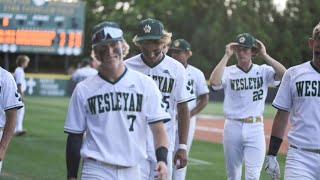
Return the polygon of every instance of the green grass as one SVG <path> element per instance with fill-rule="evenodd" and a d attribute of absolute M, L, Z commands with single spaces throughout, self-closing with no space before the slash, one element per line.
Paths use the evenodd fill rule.
<path fill-rule="evenodd" d="M 187 176 L 186 180 L 220 180 L 227 179 L 226 174 L 224 160 L 223 147 L 221 144 L 204 142 L 202 141 L 194 141 L 191 148 L 190 157 L 194 159 L 198 159 L 200 160 L 207 161 L 211 164 L 207 165 L 192 165 L 192 164 L 188 166 Z M 282 176 L 284 171 L 284 165 L 285 157 L 283 154 L 279 154 L 277 159 L 280 165 Z M 263 170 L 261 171 L 261 175 L 260 179 L 263 180 L 270 180 L 270 179 L 265 172 L 263 166 Z M 243 179 L 244 179 L 244 170 L 242 175 Z M 244 167 L 243 165 L 243 171 Z"/>
<path fill-rule="evenodd" d="M 27 135 L 22 137 L 14 137 L 11 142 L 4 161 L 3 170 L 0 176 L 0 180 L 59 180 L 66 179 L 65 156 L 65 149 L 66 135 L 63 130 L 69 98 L 32 97 L 26 97 L 26 112 L 24 126 L 28 131 Z M 226 179 L 223 152 L 223 148 L 221 144 L 210 143 L 201 141 L 194 141 L 191 151 L 191 158 L 207 161 L 211 164 L 207 165 L 200 165 L 190 164 L 187 175 L 187 180 L 199 180 Z M 210 103 L 203 112 L 209 114 L 222 115 L 220 110 L 222 110 L 221 103 Z M 284 168 L 284 155 L 279 156 L 280 167 Z M 263 170 L 261 179 L 267 179 Z"/>

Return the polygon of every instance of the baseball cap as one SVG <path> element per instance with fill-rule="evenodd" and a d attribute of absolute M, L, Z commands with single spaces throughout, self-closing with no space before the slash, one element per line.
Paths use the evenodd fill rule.
<path fill-rule="evenodd" d="M 105 44 L 109 42 L 115 41 L 119 41 L 123 40 L 123 33 L 118 24 L 114 22 L 105 21 L 105 22 L 100 23 L 95 26 L 94 27 L 92 31 L 92 47 Z"/>
<path fill-rule="evenodd" d="M 91 63 L 92 59 L 89 57 L 84 57 L 81 61 L 82 65 L 87 65 Z"/>
<path fill-rule="evenodd" d="M 164 29 L 163 25 L 160 21 L 153 19 L 148 18 L 139 22 L 138 26 L 138 30 L 137 34 L 134 38 L 133 41 L 135 42 L 143 40 L 156 40 L 161 39 L 164 34 Z"/>
<path fill-rule="evenodd" d="M 236 38 L 236 42 L 240 44 L 239 45 L 252 48 L 257 48 L 256 41 L 256 39 L 251 34 L 245 33 L 241 33 L 243 34 L 239 34 Z"/>
<path fill-rule="evenodd" d="M 183 39 L 178 39 L 176 40 L 171 43 L 170 50 L 176 50 L 187 51 L 191 51 L 191 47 L 190 43 Z"/>

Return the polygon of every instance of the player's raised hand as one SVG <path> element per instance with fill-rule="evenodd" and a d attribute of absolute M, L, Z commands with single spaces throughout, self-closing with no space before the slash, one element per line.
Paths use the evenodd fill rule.
<path fill-rule="evenodd" d="M 167 176 L 167 166 L 163 161 L 159 161 L 156 166 L 155 169 L 156 172 L 154 173 L 156 174 L 154 178 L 157 180 L 165 180 Z"/>
<path fill-rule="evenodd" d="M 265 56 L 267 54 L 265 45 L 260 41 L 261 40 L 256 39 L 258 50 L 258 52 L 257 52 L 259 56 Z"/>
<path fill-rule="evenodd" d="M 236 45 L 238 45 L 238 43 L 232 42 L 233 43 L 229 43 L 227 46 L 226 44 L 225 55 L 229 56 L 229 57 L 233 55 L 236 49 Z"/>
<path fill-rule="evenodd" d="M 184 168 L 187 164 L 188 159 L 187 155 L 187 151 L 184 149 L 178 149 L 176 153 L 175 152 L 174 161 L 175 167 L 178 169 Z"/>
<path fill-rule="evenodd" d="M 272 180 L 279 180 L 280 178 L 280 170 L 279 165 L 277 161 L 276 156 L 268 155 L 267 154 L 265 165 L 265 169 L 266 173 L 270 176 Z"/>

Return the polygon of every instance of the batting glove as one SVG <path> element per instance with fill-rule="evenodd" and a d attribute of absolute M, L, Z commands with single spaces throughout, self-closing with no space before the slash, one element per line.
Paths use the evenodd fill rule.
<path fill-rule="evenodd" d="M 280 170 L 279 165 L 277 161 L 276 156 L 268 155 L 267 154 L 265 165 L 265 169 L 266 173 L 270 176 L 272 180 L 279 180 L 280 178 Z"/>

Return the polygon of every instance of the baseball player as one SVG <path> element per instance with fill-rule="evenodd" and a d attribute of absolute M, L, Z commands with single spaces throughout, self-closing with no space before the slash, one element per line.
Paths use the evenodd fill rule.
<path fill-rule="evenodd" d="M 291 127 L 288 134 L 289 145 L 285 165 L 284 180 L 291 180 L 305 179 L 320 180 L 320 165 L 319 161 L 320 153 L 320 116 L 319 111 L 316 107 L 320 105 L 320 30 L 320 22 L 313 30 L 313 34 L 309 41 L 309 46 L 313 51 L 313 56 L 312 60 L 296 66 L 289 68 L 284 75 L 281 85 L 273 102 L 273 106 L 278 109 L 273 124 L 268 154 L 266 160 L 265 166 L 267 174 L 273 178 L 271 179 L 280 179 L 280 174 L 279 165 L 276 159 L 276 156 L 281 144 L 288 123 L 289 117 L 291 122 Z"/>
<path fill-rule="evenodd" d="M 10 141 L 15 129 L 17 115 L 17 111 L 18 109 L 23 107 L 23 104 L 14 79 L 12 75 L 7 71 L 0 67 L 0 140 L 1 138 L 0 145 L 0 174 L 1 172 L 2 166 L 2 162 Z"/>
<path fill-rule="evenodd" d="M 20 93 L 22 100 L 23 102 L 24 100 L 24 93 L 26 89 L 26 85 L 25 74 L 24 69 L 27 68 L 28 65 L 30 60 L 28 56 L 24 55 L 19 55 L 16 61 L 17 67 L 14 72 L 14 78 L 16 82 L 18 88 L 18 92 Z M 24 135 L 27 131 L 24 129 L 23 128 L 23 123 L 25 111 L 25 106 L 24 106 L 18 110 L 17 115 L 16 126 L 15 130 L 15 134 L 16 136 L 20 136 Z"/>
<path fill-rule="evenodd" d="M 224 113 L 226 117 L 223 134 L 224 154 L 226 166 L 227 176 L 229 180 L 236 180 L 241 179 L 242 166 L 243 160 L 245 163 L 245 179 L 259 179 L 261 169 L 263 165 L 265 153 L 265 141 L 263 119 L 263 115 L 265 100 L 267 95 L 268 85 L 278 85 L 286 69 L 281 63 L 269 56 L 263 43 L 247 33 L 237 35 L 236 41 L 226 45 L 226 49 L 225 54 L 213 71 L 210 78 L 210 83 L 214 90 L 224 89 Z M 261 65 L 253 64 L 252 59 L 255 55 L 260 56 L 268 65 Z M 237 64 L 226 67 L 228 61 L 234 53 L 237 59 Z"/>
<path fill-rule="evenodd" d="M 198 98 L 188 102 L 188 105 L 190 113 L 190 122 L 188 138 L 187 142 L 188 146 L 188 155 L 192 144 L 196 126 L 196 114 L 200 112 L 208 103 L 209 97 L 209 91 L 204 74 L 197 68 L 189 64 L 188 63 L 188 58 L 192 56 L 191 45 L 186 40 L 182 39 L 177 39 L 171 43 L 169 50 L 172 57 L 182 64 L 185 68 L 187 72 L 188 78 L 188 90 Z M 185 180 L 187 167 L 179 169 L 173 169 L 173 180 Z M 178 136 L 177 135 L 175 145 L 177 146 L 174 148 L 178 148 L 179 142 Z M 178 133 L 178 130 L 175 132 Z"/>
<path fill-rule="evenodd" d="M 96 69 L 90 66 L 92 65 L 93 59 L 89 58 L 85 58 L 84 60 L 83 58 L 81 65 L 82 67 L 76 70 L 73 74 L 71 78 L 74 82 L 78 83 L 90 76 L 96 75 L 98 73 L 97 69 Z"/>
<path fill-rule="evenodd" d="M 125 67 L 123 63 L 123 51 L 122 46 L 123 34 L 117 23 L 111 22 L 103 22 L 93 27 L 92 43 L 95 59 L 101 62 L 98 74 L 87 78 L 76 86 L 75 90 L 71 97 L 64 130 L 69 133 L 67 141 L 66 154 L 68 177 L 69 180 L 77 178 L 77 173 L 79 164 L 80 156 L 84 159 L 82 169 L 81 180 L 90 180 L 94 179 L 101 180 L 110 179 L 125 180 L 130 179 L 141 180 L 140 173 L 139 163 L 147 157 L 146 150 L 146 135 L 149 125 L 153 134 L 156 152 L 157 164 L 154 170 L 157 174 L 156 179 L 165 179 L 167 170 L 166 164 L 168 149 L 168 139 L 163 125 L 163 121 L 169 121 L 170 117 L 161 106 L 161 94 L 156 85 L 152 79 L 138 72 Z M 83 132 L 87 133 L 82 143 Z"/>
<path fill-rule="evenodd" d="M 153 19 L 146 19 L 139 22 L 137 35 L 133 39 L 134 44 L 139 47 L 142 53 L 130 58 L 125 61 L 125 65 L 153 78 L 161 92 L 163 105 L 170 114 L 171 118 L 171 121 L 165 124 L 166 131 L 169 137 L 168 169 L 168 179 L 172 179 L 172 162 L 175 162 L 176 168 L 182 168 L 186 166 L 187 162 L 187 138 L 189 126 L 189 111 L 187 102 L 193 100 L 195 97 L 187 89 L 187 77 L 185 68 L 177 61 L 163 53 L 163 49 L 170 43 L 172 34 L 167 32 L 160 21 Z M 151 179 L 153 176 L 153 170 L 155 163 L 152 135 L 149 130 L 147 143 L 148 149 L 148 159 L 141 164 L 141 168 L 143 173 L 143 179 Z M 178 120 L 179 132 L 179 148 L 173 157 L 175 134 L 176 109 L 177 109 L 179 121 Z"/>

